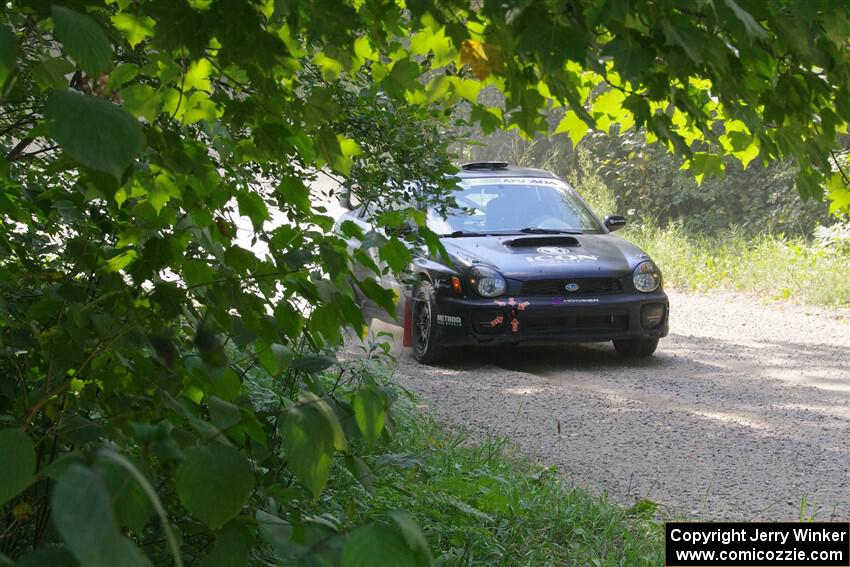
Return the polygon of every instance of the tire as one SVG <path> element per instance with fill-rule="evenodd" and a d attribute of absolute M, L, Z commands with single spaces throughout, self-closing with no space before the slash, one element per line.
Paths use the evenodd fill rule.
<path fill-rule="evenodd" d="M 433 287 L 429 282 L 422 282 L 413 295 L 412 320 L 412 344 L 414 358 L 422 364 L 433 365 L 445 360 L 447 353 L 446 348 L 436 345 L 436 304 Z"/>
<path fill-rule="evenodd" d="M 650 338 L 642 337 L 640 338 L 613 340 L 612 342 L 617 353 L 624 357 L 631 358 L 644 358 L 652 356 L 658 346 L 659 338 Z"/>

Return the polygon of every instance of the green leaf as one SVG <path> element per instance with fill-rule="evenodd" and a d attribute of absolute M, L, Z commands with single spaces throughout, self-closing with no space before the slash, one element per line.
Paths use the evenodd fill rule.
<path fill-rule="evenodd" d="M 382 287 L 372 279 L 367 278 L 363 280 L 357 280 L 357 285 L 368 298 L 374 301 L 388 313 L 392 315 L 396 315 L 396 297 L 393 292 Z"/>
<path fill-rule="evenodd" d="M 575 148 L 589 130 L 588 126 L 574 111 L 570 110 L 564 116 L 552 134 L 567 133 L 571 140 Z"/>
<path fill-rule="evenodd" d="M 65 548 L 56 546 L 43 546 L 37 548 L 21 559 L 14 563 L 14 567 L 78 567 L 79 564 L 72 554 Z"/>
<path fill-rule="evenodd" d="M 409 249 L 398 238 L 392 238 L 383 246 L 379 250 L 379 256 L 381 260 L 385 261 L 390 268 L 395 272 L 400 272 L 407 268 L 412 258 Z"/>
<path fill-rule="evenodd" d="M 0 25 L 0 88 L 2 88 L 6 81 L 12 73 L 16 66 L 17 50 L 17 41 L 14 33 L 7 25 Z"/>
<path fill-rule="evenodd" d="M 143 84 L 135 84 L 121 90 L 122 102 L 122 106 L 133 115 L 140 118 L 145 118 L 148 122 L 152 122 L 160 110 L 162 103 L 161 97 L 151 86 Z"/>
<path fill-rule="evenodd" d="M 69 82 L 67 77 L 74 72 L 74 67 L 68 60 L 58 57 L 49 57 L 42 60 L 31 68 L 33 78 L 44 91 L 55 88 L 62 89 L 67 88 Z"/>
<path fill-rule="evenodd" d="M 121 31 L 133 48 L 145 39 L 153 35 L 156 23 L 153 19 L 147 16 L 138 16 L 125 12 L 112 16 L 111 20 L 114 26 Z"/>
<path fill-rule="evenodd" d="M 327 355 L 309 354 L 298 357 L 292 363 L 292 368 L 295 370 L 304 372 L 310 374 L 318 373 L 328 368 L 336 363 L 336 358 Z"/>
<path fill-rule="evenodd" d="M 360 430 L 369 445 L 373 445 L 379 438 L 384 428 L 386 417 L 386 410 L 384 397 L 375 386 L 370 384 L 362 387 L 354 394 L 352 401 L 352 406 L 354 410 L 355 420 Z"/>
<path fill-rule="evenodd" d="M 350 534 L 346 541 L 341 562 L 342 567 L 417 567 L 422 564 L 418 562 L 415 554 L 401 535 L 391 528 L 379 525 L 367 525 L 357 529 Z"/>
<path fill-rule="evenodd" d="M 273 376 L 278 376 L 283 372 L 289 368 L 293 358 L 293 351 L 287 346 L 276 343 L 274 343 L 269 347 L 264 349 L 259 352 L 258 356 L 263 367 Z"/>
<path fill-rule="evenodd" d="M 107 262 L 107 269 L 112 272 L 117 272 L 127 267 L 137 256 L 137 252 L 134 250 L 129 250 L 110 258 Z"/>
<path fill-rule="evenodd" d="M 289 204 L 303 212 L 309 212 L 311 208 L 311 203 L 310 190 L 300 179 L 291 177 L 283 177 L 279 186 L 277 192 L 287 204 Z"/>
<path fill-rule="evenodd" d="M 140 534 L 150 519 L 152 512 L 152 506 L 143 489 L 127 470 L 115 463 L 101 460 L 96 465 L 96 469 L 103 477 L 112 500 L 112 506 L 115 512 L 117 521 L 120 526 L 129 528 Z"/>
<path fill-rule="evenodd" d="M 51 12 L 54 24 L 54 35 L 62 44 L 66 53 L 76 60 L 80 67 L 91 76 L 96 78 L 103 74 L 109 67 L 112 61 L 112 49 L 110 41 L 100 25 L 90 17 L 67 8 L 54 5 Z"/>
<path fill-rule="evenodd" d="M 309 327 L 320 334 L 331 344 L 336 344 L 340 338 L 340 320 L 339 313 L 332 304 L 323 304 L 314 308 L 313 312 L 310 314 Z"/>
<path fill-rule="evenodd" d="M 126 84 L 137 77 L 140 72 L 140 68 L 136 65 L 132 63 L 121 63 L 114 68 L 110 73 L 107 85 L 110 90 L 115 90 Z"/>
<path fill-rule="evenodd" d="M 249 565 L 249 557 L 252 543 L 250 535 L 242 526 L 235 522 L 230 522 L 217 534 L 214 547 L 211 552 L 203 557 L 198 564 L 198 567 L 240 567 Z"/>
<path fill-rule="evenodd" d="M 335 449 L 344 447 L 344 436 L 340 425 L 334 413 L 323 400 L 311 394 L 307 393 L 295 404 L 286 409 L 281 415 L 281 436 L 283 448 L 291 469 L 297 479 L 317 498 L 326 484 Z"/>
<path fill-rule="evenodd" d="M 654 515 L 658 508 L 658 504 L 646 498 L 641 498 L 633 505 L 626 510 L 626 513 L 633 516 L 640 516 L 650 518 Z"/>
<path fill-rule="evenodd" d="M 648 72 L 651 67 L 654 56 L 653 52 L 627 40 L 618 38 L 607 43 L 603 49 L 603 53 L 612 57 L 617 70 L 621 73 L 624 78 L 631 80 L 638 79 Z"/>
<path fill-rule="evenodd" d="M 375 477 L 367 463 L 362 459 L 354 455 L 347 455 L 345 458 L 346 467 L 358 482 L 370 495 L 374 495 L 375 491 L 374 483 Z"/>
<path fill-rule="evenodd" d="M 36 454 L 31 440 L 28 435 L 18 429 L 5 429 L 0 432 L 0 454 L 3 458 L 5 464 L 0 467 L 0 506 L 12 499 L 28 486 L 35 472 L 36 466 Z"/>
<path fill-rule="evenodd" d="M 267 206 L 260 195 L 251 191 L 241 191 L 236 196 L 240 214 L 249 217 L 256 232 L 261 232 L 263 228 L 263 222 L 271 219 Z"/>
<path fill-rule="evenodd" d="M 751 37 L 765 38 L 768 34 L 758 23 L 749 12 L 744 9 L 734 0 L 723 0 L 726 5 L 734 14 L 737 19 L 743 24 L 747 34 Z"/>
<path fill-rule="evenodd" d="M 701 64 L 703 59 L 698 49 L 699 44 L 696 36 L 696 30 L 692 27 L 684 20 L 677 19 L 676 23 L 666 18 L 661 20 L 661 25 L 667 40 L 667 45 L 678 46 L 682 48 L 690 59 L 697 64 Z"/>
<path fill-rule="evenodd" d="M 177 469 L 175 476 L 176 489 L 181 502 L 192 515 L 212 529 L 219 528 L 238 514 L 247 500 L 254 485 L 254 479 L 250 463 L 240 452 L 233 448 L 217 444 L 194 447 L 186 451 L 186 458 Z"/>
<path fill-rule="evenodd" d="M 410 549 L 412 549 L 416 557 L 417 565 L 422 565 L 429 566 L 433 564 L 430 547 L 424 534 L 413 518 L 409 513 L 398 510 L 389 512 L 389 515 L 400 531 Z"/>
<path fill-rule="evenodd" d="M 292 525 L 273 515 L 259 509 L 256 514 L 256 519 L 259 533 L 262 539 L 277 549 L 281 555 L 291 551 L 290 542 L 293 530 Z"/>
<path fill-rule="evenodd" d="M 179 549 L 179 545 L 172 526 L 169 522 L 164 508 L 155 490 L 143 473 L 136 467 L 134 463 L 120 453 L 105 448 L 98 451 L 97 456 L 97 462 L 108 462 L 124 469 L 135 481 L 147 497 L 154 510 L 156 510 L 170 552 L 172 556 L 175 567 L 182 567 L 182 557 Z"/>
<path fill-rule="evenodd" d="M 695 152 L 691 161 L 690 167 L 699 186 L 701 185 L 704 175 L 718 177 L 722 176 L 725 167 L 721 156 L 702 152 Z"/>
<path fill-rule="evenodd" d="M 82 565 L 149 566 L 150 562 L 138 548 L 129 540 L 121 535 L 113 513 L 110 496 L 103 478 L 96 472 L 82 465 L 73 464 L 57 481 L 51 502 L 51 516 L 56 529 L 68 548 Z"/>
<path fill-rule="evenodd" d="M 64 151 L 80 164 L 95 170 L 107 173 L 118 179 L 144 146 L 141 125 L 129 113 L 103 99 L 66 90 L 53 90 L 45 105 L 45 115 L 49 121 L 48 129 L 52 138 L 57 141 Z"/>
<path fill-rule="evenodd" d="M 210 396 L 206 399 L 210 416 L 210 421 L 219 429 L 224 431 L 236 425 L 242 421 L 242 414 L 239 407 L 233 404 L 215 396 Z"/>

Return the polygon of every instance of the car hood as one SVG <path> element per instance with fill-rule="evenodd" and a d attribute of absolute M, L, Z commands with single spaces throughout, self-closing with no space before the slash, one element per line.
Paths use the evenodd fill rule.
<path fill-rule="evenodd" d="M 609 233 L 604 234 L 552 235 L 522 235 L 443 238 L 442 242 L 457 270 L 462 271 L 474 264 L 483 264 L 498 269 L 507 279 L 532 279 L 566 277 L 620 277 L 631 273 L 639 262 L 650 259 L 642 250 L 625 240 Z"/>

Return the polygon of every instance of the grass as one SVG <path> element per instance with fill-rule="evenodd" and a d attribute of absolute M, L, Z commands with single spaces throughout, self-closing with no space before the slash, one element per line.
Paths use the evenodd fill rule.
<path fill-rule="evenodd" d="M 662 565 L 661 527 L 650 519 L 654 506 L 640 507 L 632 514 L 616 505 L 565 484 L 555 469 L 541 467 L 521 456 L 518 450 L 505 439 L 492 437 L 473 443 L 464 432 L 448 433 L 431 418 L 408 411 L 403 413 L 396 441 L 397 447 L 420 457 L 423 464 L 396 478 L 406 490 L 401 496 L 390 486 L 380 492 L 388 505 L 399 505 L 414 513 L 423 526 L 433 549 L 438 550 L 437 564 L 447 565 Z"/>
<path fill-rule="evenodd" d="M 368 482 L 358 482 L 340 455 L 335 458 L 328 484 L 319 500 L 314 500 L 290 477 L 280 479 L 287 487 L 278 489 L 281 518 L 311 518 L 313 522 L 334 524 L 342 533 L 371 522 L 386 524 L 389 513 L 400 509 L 412 515 L 425 534 L 437 566 L 576 566 L 663 565 L 663 526 L 653 519 L 657 505 L 643 499 L 629 509 L 566 484 L 557 469 L 543 467 L 524 456 L 517 447 L 504 438 L 492 436 L 474 441 L 465 430 L 451 432 L 418 408 L 416 398 L 396 384 L 390 376 L 396 363 L 389 358 L 348 360 L 342 364 L 354 375 L 368 374 L 395 393 L 384 441 L 371 449 L 354 435 L 348 438 L 354 453 L 369 466 Z M 264 373 L 251 368 L 246 375 L 247 392 L 257 407 L 269 405 L 275 397 L 275 383 Z M 298 558 L 297 553 L 285 559 L 294 565 L 315 564 L 309 557 Z M 336 374 L 325 374 L 322 379 L 328 389 L 336 382 Z"/>
<path fill-rule="evenodd" d="M 363 492 L 339 466 L 329 488 L 336 494 L 335 502 L 347 501 L 353 504 L 345 510 L 327 511 L 345 514 L 351 523 L 360 523 L 385 516 L 387 512 L 399 509 L 411 513 L 426 535 L 438 565 L 467 566 L 654 565 L 663 564 L 662 526 L 651 519 L 655 505 L 645 501 L 630 510 L 566 485 L 555 468 L 543 468 L 522 456 L 518 449 L 505 439 L 496 436 L 473 442 L 464 431 L 450 433 L 430 417 L 414 410 L 411 403 L 403 400 L 394 405 L 395 433 L 387 452 L 366 460 L 375 472 L 374 494 L 367 498 L 362 494 L 346 499 L 344 491 Z"/>
<path fill-rule="evenodd" d="M 711 236 L 689 235 L 677 224 L 661 228 L 650 222 L 639 222 L 626 229 L 622 235 L 648 252 L 662 270 L 666 282 L 676 288 L 701 291 L 716 289 L 726 289 L 755 293 L 773 299 L 789 300 L 807 304 L 830 306 L 847 306 L 850 302 L 850 254 L 846 246 L 820 245 L 815 241 L 787 238 L 782 235 L 763 235 L 748 237 L 734 230 Z"/>

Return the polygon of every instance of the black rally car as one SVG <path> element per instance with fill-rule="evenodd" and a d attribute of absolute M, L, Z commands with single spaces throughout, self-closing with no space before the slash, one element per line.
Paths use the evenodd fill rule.
<path fill-rule="evenodd" d="M 601 222 L 571 186 L 553 174 L 542 170 L 514 168 L 503 162 L 466 163 L 458 175 L 457 208 L 444 219 L 434 214 L 429 215 L 429 226 L 439 234 L 452 262 L 425 255 L 415 256 L 412 268 L 419 281 L 412 290 L 390 283 L 409 298 L 405 319 L 415 358 L 424 363 L 435 363 L 452 347 L 471 345 L 539 344 L 611 341 L 622 356 L 649 357 L 668 331 L 668 299 L 662 288 L 661 272 L 645 252 L 629 242 L 610 233 L 624 226 L 625 218 L 613 215 Z"/>

